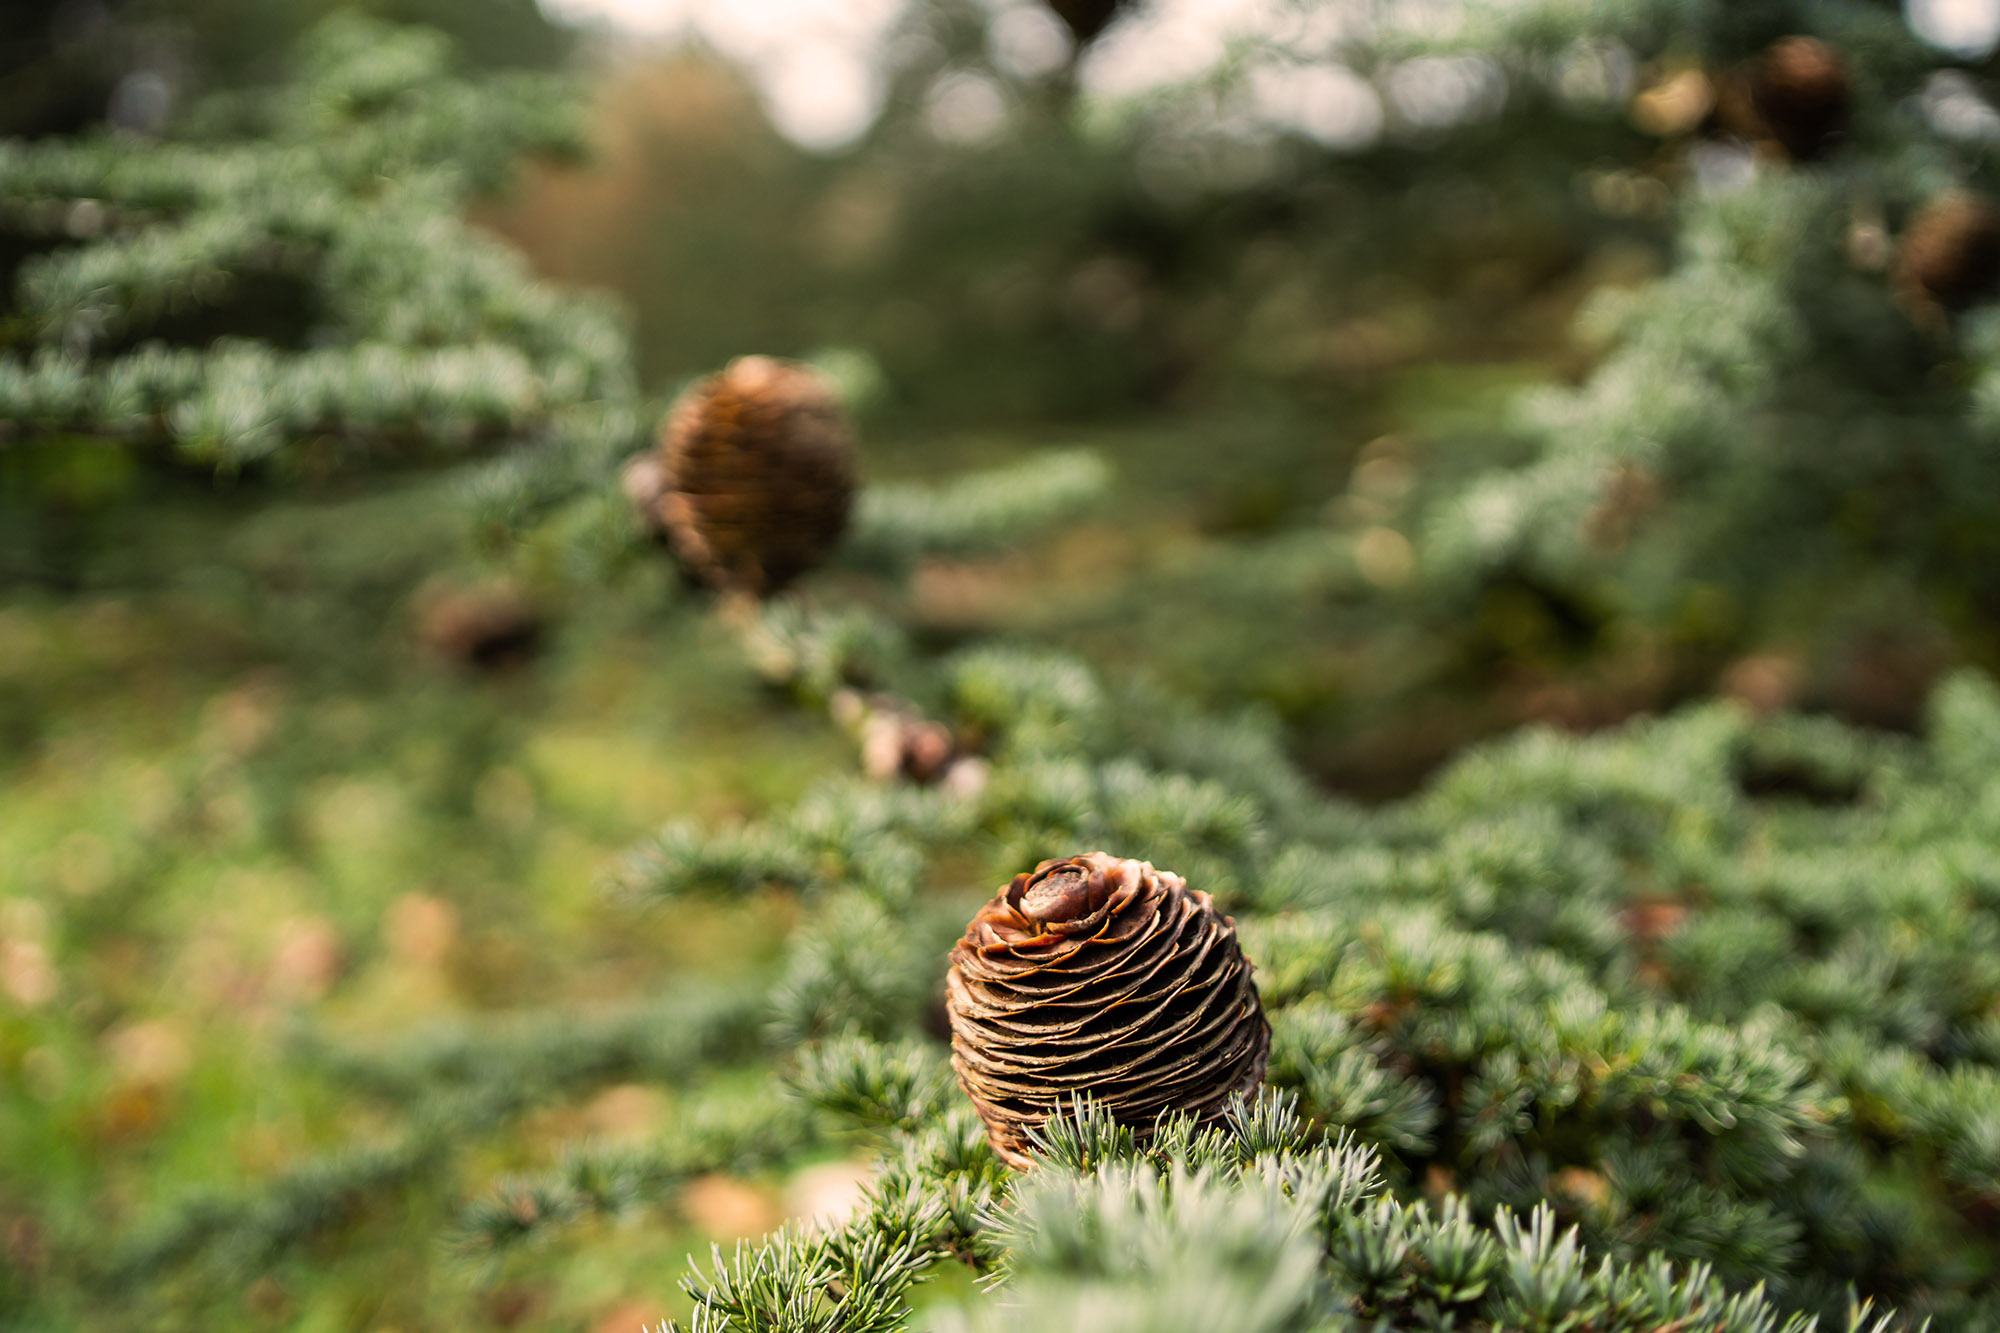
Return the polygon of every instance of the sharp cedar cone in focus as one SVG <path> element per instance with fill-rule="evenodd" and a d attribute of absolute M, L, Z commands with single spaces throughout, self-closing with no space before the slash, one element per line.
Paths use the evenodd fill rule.
<path fill-rule="evenodd" d="M 1126 6 L 1126 0 L 1047 0 L 1049 7 L 1063 22 L 1079 47 L 1088 43 L 1101 33 Z"/>
<path fill-rule="evenodd" d="M 1753 63 L 1747 78 L 1751 104 L 1764 129 L 1794 158 L 1810 158 L 1822 150 L 1846 125 L 1851 97 L 1846 63 L 1831 46 L 1813 37 L 1793 36 L 1775 42 Z"/>
<path fill-rule="evenodd" d="M 657 481 L 628 471 L 626 487 L 667 538 L 676 555 L 710 586 L 765 596 L 781 589 L 824 560 L 843 532 L 856 485 L 852 440 L 841 410 L 824 378 L 810 368 L 761 356 L 741 357 L 689 389 L 670 411 L 662 432 Z M 659 488 L 649 504 L 645 491 L 648 483 Z"/>
<path fill-rule="evenodd" d="M 1916 214 L 1905 229 L 1900 245 L 1900 268 L 1907 283 L 1926 296 L 1947 307 L 1963 307 L 1991 293 L 2000 279 L 2000 212 L 1987 200 L 1968 194 L 1951 194 L 1931 202 Z"/>
<path fill-rule="evenodd" d="M 1234 1094 L 1249 1094 L 1263 1081 L 1271 1036 L 1231 920 L 1216 911 L 1208 894 L 1188 890 L 1182 878 L 1144 863 L 1098 852 L 1041 863 L 1032 874 L 1019 875 L 978 913 L 953 951 L 946 985 L 955 1071 L 982 1117 L 998 1155 L 1015 1166 L 1031 1165 L 1029 1131 L 1085 1094 L 1143 1137 L 1162 1112 L 1189 1112 L 1205 1123 L 1222 1115 Z"/>

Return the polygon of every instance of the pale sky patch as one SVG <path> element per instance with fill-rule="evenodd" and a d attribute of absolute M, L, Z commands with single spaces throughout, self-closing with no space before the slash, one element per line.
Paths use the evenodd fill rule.
<path fill-rule="evenodd" d="M 1905 16 L 1912 30 L 1922 39 L 1941 50 L 1970 59 L 1982 58 L 2000 44 L 2000 0 L 1905 0 Z"/>
<path fill-rule="evenodd" d="M 661 44 L 696 36 L 748 71 L 777 129 L 802 147 L 819 151 L 836 151 L 864 134 L 879 112 L 887 89 L 879 58 L 883 41 L 904 10 L 906 0 L 540 0 L 546 12 L 558 20 L 610 29 L 619 34 Z"/>

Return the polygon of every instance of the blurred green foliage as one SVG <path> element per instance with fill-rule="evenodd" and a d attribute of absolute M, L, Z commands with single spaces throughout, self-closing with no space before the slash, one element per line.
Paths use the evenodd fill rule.
<path fill-rule="evenodd" d="M 0 1075 L 0 1233 L 10 1248 L 0 1300 L 30 1327 L 369 1327 L 483 1323 L 508 1293 L 461 1282 L 442 1240 L 452 1203 L 425 1165 L 392 1208 L 370 1201 L 298 1255 L 120 1295 L 114 1273 L 182 1200 L 235 1191 L 331 1147 L 373 1137 L 389 1156 L 354 1165 L 397 1176 L 397 1139 L 341 1067 L 299 1058 L 295 1029 L 306 1019 L 325 1037 L 377 1049 L 425 1019 L 550 1004 L 585 1010 L 757 976 L 773 964 L 787 910 L 778 903 L 689 912 L 649 927 L 607 910 L 596 884 L 610 854 L 669 808 L 743 814 L 791 794 L 846 751 L 836 734 L 770 707 L 736 667 L 728 640 L 659 625 L 650 580 L 605 605 L 532 672 L 480 679 L 422 653 L 412 627 L 412 586 L 460 555 L 455 535 L 435 524 L 438 491 L 393 484 L 273 506 L 254 496 L 187 497 L 104 543 L 80 590 L 13 589 L 0 616 Z M 620 1276 L 675 1261 L 682 1241 L 672 1232 L 616 1242 L 623 1259 L 561 1264 L 517 1278 L 559 1326 L 654 1292 Z M 475 1158 L 490 1171 L 579 1121 L 542 1114 Z M 633 1092 L 599 1116 L 621 1136 L 664 1122 L 674 1098 Z M 630 1084 L 630 1062 L 583 1074 L 585 1087 Z M 119 568 L 171 571 L 135 584 Z M 571 1048 L 588 1023 L 559 1029 Z"/>
<path fill-rule="evenodd" d="M 482 67 L 553 68 L 562 64 L 575 46 L 572 34 L 547 20 L 532 0 L 72 0 L 68 3 L 11 5 L 0 19 L 0 137 L 35 137 L 80 131 L 123 113 L 149 123 L 204 92 L 278 82 L 288 75 L 290 54 L 299 38 L 334 13 L 363 13 L 388 22 L 425 25 L 449 34 L 468 59 Z"/>

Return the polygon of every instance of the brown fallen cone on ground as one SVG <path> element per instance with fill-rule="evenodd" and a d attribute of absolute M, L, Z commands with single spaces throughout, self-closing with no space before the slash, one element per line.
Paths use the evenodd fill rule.
<path fill-rule="evenodd" d="M 1219 1120 L 1237 1095 L 1251 1095 L 1264 1079 L 1271 1035 L 1231 920 L 1216 911 L 1208 894 L 1189 890 L 1180 877 L 1142 862 L 1096 852 L 1040 864 L 1032 874 L 1019 875 L 975 916 L 952 954 L 946 986 L 954 1069 L 981 1116 L 997 1154 L 1017 1168 L 1032 1165 L 1030 1132 L 1086 1096 L 1145 1140 L 1162 1113 L 1190 1113 L 1202 1124 Z"/>
<path fill-rule="evenodd" d="M 784 1221 L 782 1211 L 768 1190 L 723 1172 L 712 1172 L 693 1178 L 684 1185 L 677 1199 L 679 1209 L 690 1225 L 705 1235 L 717 1239 L 737 1239 L 758 1236 L 773 1230 Z"/>
<path fill-rule="evenodd" d="M 540 648 L 545 630 L 544 617 L 524 591 L 510 580 L 496 580 L 474 585 L 432 584 L 417 595 L 415 606 L 415 634 L 422 647 L 433 658 L 463 668 L 479 671 L 505 670 L 525 664 Z"/>

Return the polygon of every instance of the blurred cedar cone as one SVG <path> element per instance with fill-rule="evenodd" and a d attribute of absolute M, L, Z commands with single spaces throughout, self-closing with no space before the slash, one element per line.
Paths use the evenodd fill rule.
<path fill-rule="evenodd" d="M 1796 160 L 1818 155 L 1846 126 L 1850 101 L 1850 84 L 1846 64 L 1834 48 L 1815 38 L 1794 35 L 1773 43 L 1750 67 L 1747 78 L 1749 101 L 1764 130 Z"/>
<path fill-rule="evenodd" d="M 642 459 L 627 467 L 624 484 L 651 523 L 664 532 L 677 557 L 711 586 L 763 596 L 780 590 L 825 559 L 844 529 L 856 484 L 851 435 L 826 380 L 810 368 L 761 356 L 741 357 L 689 389 L 671 410 L 663 427 L 656 472 Z"/>
<path fill-rule="evenodd" d="M 432 585 L 419 594 L 416 603 L 416 637 L 431 656 L 460 667 L 486 672 L 522 666 L 539 648 L 545 628 L 542 615 L 518 585 L 502 580 L 469 586 Z"/>
<path fill-rule="evenodd" d="M 1206 1124 L 1222 1116 L 1234 1094 L 1251 1094 L 1261 1082 L 1268 1062 L 1270 1032 L 1231 920 L 1217 913 L 1207 893 L 1189 891 L 1180 876 L 1098 852 L 1041 863 L 1032 874 L 1022 874 L 978 912 L 953 950 L 946 984 L 954 1069 L 983 1119 L 996 1152 L 1014 1167 L 1031 1166 L 1029 1131 L 1086 1094 L 1144 1139 L 1162 1112 L 1189 1112 Z"/>
<path fill-rule="evenodd" d="M 1127 0 L 1047 0 L 1048 6 L 1067 27 L 1077 45 L 1081 47 L 1094 39 L 1126 8 Z"/>
<path fill-rule="evenodd" d="M 1961 308 L 1990 293 L 2000 279 L 2000 211 L 1983 198 L 1958 192 L 1934 200 L 1919 211 L 1906 226 L 1900 244 L 1900 270 L 1905 281 L 1916 290 L 1945 307 Z"/>

